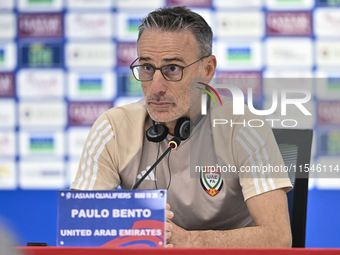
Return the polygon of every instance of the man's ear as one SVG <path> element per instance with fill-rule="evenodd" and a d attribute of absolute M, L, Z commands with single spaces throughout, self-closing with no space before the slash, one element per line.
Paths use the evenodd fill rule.
<path fill-rule="evenodd" d="M 216 69 L 217 63 L 216 57 L 214 55 L 210 55 L 210 56 L 204 59 L 204 78 L 208 78 L 212 79 L 214 77 Z"/>

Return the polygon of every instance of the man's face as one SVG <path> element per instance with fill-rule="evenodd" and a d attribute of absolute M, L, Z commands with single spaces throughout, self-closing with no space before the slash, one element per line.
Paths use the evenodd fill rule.
<path fill-rule="evenodd" d="M 200 77 L 199 68 L 201 62 L 198 62 L 193 65 L 183 70 L 183 77 L 181 81 L 174 82 L 166 80 L 162 75 L 160 70 L 156 70 L 153 77 L 153 81 L 141 82 L 143 92 L 146 104 L 149 114 L 153 120 L 161 122 L 169 122 L 177 119 L 187 114 L 190 107 L 190 78 Z M 139 65 L 150 65 L 156 68 L 171 64 L 182 66 L 184 67 L 198 60 L 197 45 L 196 39 L 192 33 L 188 31 L 178 32 L 163 32 L 159 30 L 146 30 L 142 34 L 138 43 Z"/>

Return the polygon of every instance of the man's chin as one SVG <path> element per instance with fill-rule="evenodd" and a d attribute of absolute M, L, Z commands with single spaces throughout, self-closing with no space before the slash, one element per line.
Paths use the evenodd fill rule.
<path fill-rule="evenodd" d="M 154 121 L 162 123 L 160 122 L 170 122 L 174 120 L 179 119 L 175 116 L 162 116 L 154 115 L 150 115 L 150 116 Z"/>
<path fill-rule="evenodd" d="M 147 104 L 147 110 L 151 118 L 152 119 L 157 122 L 170 122 L 178 119 L 185 115 L 186 111 L 185 113 L 182 109 L 178 109 L 178 107 L 174 107 L 170 109 L 155 109 L 151 106 L 150 108 Z"/>
<path fill-rule="evenodd" d="M 152 119 L 157 122 L 169 122 L 177 119 L 181 117 L 180 116 L 176 116 L 178 115 L 173 113 L 167 112 L 159 112 L 161 111 L 156 112 L 152 111 L 148 111 L 149 114 L 151 118 Z"/>

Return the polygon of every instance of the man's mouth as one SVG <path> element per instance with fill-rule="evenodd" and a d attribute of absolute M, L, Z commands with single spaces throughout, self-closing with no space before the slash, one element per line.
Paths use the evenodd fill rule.
<path fill-rule="evenodd" d="M 171 104 L 172 104 L 172 102 L 168 102 L 160 101 L 156 102 L 158 101 L 152 101 L 148 103 L 151 105 L 160 107 L 165 106 L 167 106 Z"/>

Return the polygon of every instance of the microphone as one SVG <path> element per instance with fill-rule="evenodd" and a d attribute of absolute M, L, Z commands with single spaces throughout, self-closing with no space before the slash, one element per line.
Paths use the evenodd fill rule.
<path fill-rule="evenodd" d="M 169 147 L 161 156 L 151 167 L 141 178 L 133 187 L 132 190 L 136 190 L 140 185 L 143 181 L 150 173 L 158 164 L 166 155 L 167 154 L 173 149 L 175 149 L 180 145 L 181 141 L 178 137 L 175 137 L 171 139 L 168 145 L 169 145 Z"/>

